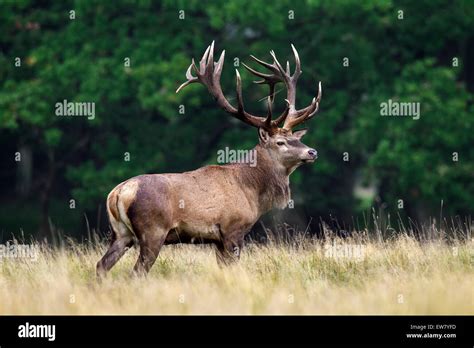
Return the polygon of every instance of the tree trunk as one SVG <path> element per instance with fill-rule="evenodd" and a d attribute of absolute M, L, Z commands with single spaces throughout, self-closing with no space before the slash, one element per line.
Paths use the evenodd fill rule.
<path fill-rule="evenodd" d="M 41 219 L 40 228 L 38 234 L 38 239 L 42 239 L 46 238 L 51 235 L 51 228 L 49 220 L 49 207 L 51 196 L 53 186 L 56 172 L 54 157 L 54 153 L 51 149 L 48 153 L 48 172 L 44 182 L 45 182 L 43 190 L 42 189 L 40 197 L 41 211 Z"/>

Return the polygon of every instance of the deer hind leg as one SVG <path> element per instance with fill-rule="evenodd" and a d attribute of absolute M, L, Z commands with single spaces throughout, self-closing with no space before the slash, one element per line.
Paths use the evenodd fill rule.
<path fill-rule="evenodd" d="M 116 220 L 111 220 L 111 224 L 113 232 L 112 239 L 109 248 L 105 254 L 102 258 L 97 264 L 96 271 L 97 277 L 99 280 L 104 277 L 107 273 L 118 261 L 133 244 L 133 235 L 132 233 L 125 224 Z"/>
<path fill-rule="evenodd" d="M 169 230 L 164 228 L 156 227 L 152 229 L 148 229 L 144 231 L 139 231 L 142 233 L 137 233 L 138 235 L 140 250 L 139 256 L 133 270 L 135 275 L 146 275 L 149 271 L 155 262 L 162 247 L 166 239 Z"/>
<path fill-rule="evenodd" d="M 242 248 L 243 248 L 245 232 L 241 232 L 240 229 L 238 232 L 227 235 L 221 234 L 221 239 L 215 243 L 216 247 L 216 257 L 217 261 L 220 266 L 225 266 L 233 263 L 239 260 Z"/>

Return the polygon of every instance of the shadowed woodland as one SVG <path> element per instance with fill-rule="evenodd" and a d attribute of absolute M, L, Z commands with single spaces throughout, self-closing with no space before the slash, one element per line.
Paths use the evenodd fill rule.
<path fill-rule="evenodd" d="M 316 93 L 318 80 L 324 87 L 319 113 L 305 125 L 310 129 L 303 142 L 319 151 L 316 163 L 303 166 L 290 176 L 294 208 L 272 212 L 263 219 L 266 225 L 318 233 L 323 224 L 336 231 L 370 229 L 373 223 L 383 224 L 375 228 L 400 230 L 402 225 L 436 224 L 447 229 L 470 228 L 474 201 L 474 3 L 470 1 L 285 1 L 225 1 L 0 1 L 0 191 L 0 240 L 16 235 L 53 238 L 57 232 L 84 239 L 91 230 L 106 231 L 105 197 L 120 182 L 138 174 L 188 171 L 217 161 L 218 149 L 251 149 L 258 141 L 256 130 L 237 121 L 218 108 L 203 86 L 191 86 L 176 94 L 192 58 L 199 59 L 204 49 L 215 39 L 217 52 L 227 50 L 221 81 L 226 97 L 235 104 L 235 68 L 241 73 L 246 110 L 264 114 L 268 89 L 252 82 L 254 78 L 240 63 L 252 65 L 250 54 L 271 62 L 270 49 L 282 60 L 294 64 L 290 43 L 298 49 L 303 71 L 298 83 L 297 107 L 307 106 Z M 95 117 L 57 117 L 54 106 L 62 101 L 95 103 Z M 381 104 L 390 101 L 420 104 L 420 117 L 382 117 Z M 277 85 L 275 113 L 284 109 L 284 87 Z M 262 228 L 258 223 L 254 228 L 256 236 Z"/>

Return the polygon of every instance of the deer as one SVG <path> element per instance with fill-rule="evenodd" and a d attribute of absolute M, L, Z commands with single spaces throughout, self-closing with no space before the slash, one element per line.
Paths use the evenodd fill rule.
<path fill-rule="evenodd" d="M 256 154 L 256 165 L 251 166 L 246 163 L 230 163 L 222 165 L 208 165 L 189 172 L 162 174 L 146 174 L 133 177 L 117 185 L 107 196 L 107 211 L 112 232 L 109 248 L 98 263 L 96 269 L 97 277 L 101 280 L 135 242 L 139 247 L 139 255 L 132 273 L 146 275 L 156 260 L 163 245 L 179 243 L 214 244 L 218 263 L 224 266 L 239 260 L 245 237 L 262 215 L 275 208 L 284 209 L 291 199 L 289 181 L 290 174 L 302 164 L 314 162 L 317 158 L 317 151 L 302 143 L 301 138 L 307 133 L 307 128 L 294 131 L 296 126 L 309 120 L 317 113 L 322 95 L 321 81 L 318 85 L 318 93 L 307 107 L 298 110 L 295 105 L 297 81 L 302 72 L 298 51 L 291 45 L 295 61 L 295 71 L 291 74 L 289 61 L 284 70 L 273 50 L 269 52 L 274 62 L 268 63 L 250 55 L 253 60 L 268 70 L 264 73 L 243 64 L 249 72 L 261 79 L 254 83 L 268 85 L 270 92 L 267 98 L 267 115 L 258 116 L 250 113 L 244 109 L 241 78 L 236 68 L 236 107 L 229 102 L 222 90 L 220 80 L 224 62 L 225 49 L 216 63 L 214 59 L 214 41 L 207 48 L 198 66 L 193 59 L 186 73 L 187 80 L 177 88 L 176 94 L 190 84 L 199 83 L 205 86 L 220 108 L 247 125 L 257 128 L 259 141 L 253 150 Z M 286 89 L 285 110 L 274 120 L 272 109 L 275 97 L 275 85 L 283 83 Z"/>

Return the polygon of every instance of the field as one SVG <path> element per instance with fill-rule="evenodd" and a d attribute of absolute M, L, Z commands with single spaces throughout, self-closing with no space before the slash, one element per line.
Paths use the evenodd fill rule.
<path fill-rule="evenodd" d="M 473 295 L 473 241 L 466 237 L 467 242 L 454 241 L 447 244 L 442 238 L 420 242 L 406 235 L 383 241 L 366 238 L 333 239 L 325 242 L 304 236 L 297 236 L 291 242 L 247 243 L 239 263 L 221 269 L 216 262 L 212 247 L 188 245 L 165 246 L 147 278 L 130 277 L 130 273 L 138 254 L 133 247 L 112 270 L 107 279 L 99 285 L 95 278 L 95 265 L 106 248 L 106 244 L 94 242 L 84 243 L 67 242 L 60 248 L 38 243 L 39 252 L 37 260 L 6 258 L 0 261 L 0 314 L 470 314 L 474 314 Z"/>

